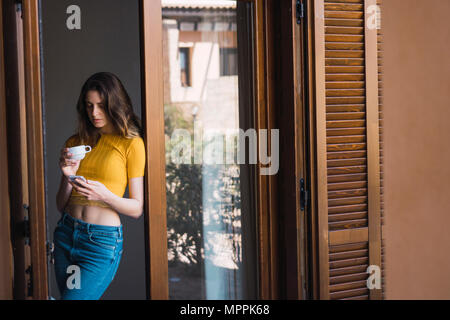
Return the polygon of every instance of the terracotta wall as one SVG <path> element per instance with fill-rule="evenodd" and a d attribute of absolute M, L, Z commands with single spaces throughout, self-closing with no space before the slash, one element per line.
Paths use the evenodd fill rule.
<path fill-rule="evenodd" d="M 389 0 L 384 2 L 382 17 L 382 27 L 384 31 L 384 79 L 385 161 L 386 263 L 386 299 L 450 299 L 450 117 L 450 21 L 448 17 L 450 10 L 450 0 Z"/>

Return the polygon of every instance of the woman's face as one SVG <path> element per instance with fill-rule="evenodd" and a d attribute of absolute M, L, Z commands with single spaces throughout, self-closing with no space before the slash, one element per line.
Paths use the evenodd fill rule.
<path fill-rule="evenodd" d="M 91 90 L 86 93 L 86 109 L 90 120 L 92 124 L 102 132 L 106 133 L 111 131 L 112 125 L 108 115 L 105 113 L 104 104 L 98 92 L 99 91 Z"/>

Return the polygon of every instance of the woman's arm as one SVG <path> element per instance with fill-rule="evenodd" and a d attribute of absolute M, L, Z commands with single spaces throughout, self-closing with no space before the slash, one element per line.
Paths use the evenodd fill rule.
<path fill-rule="evenodd" d="M 142 215 L 144 199 L 143 198 L 144 193 L 143 190 L 143 177 L 138 177 L 134 178 L 129 178 L 129 199 L 119 197 L 115 194 L 111 193 L 110 197 L 108 197 L 103 201 L 115 210 L 121 213 L 132 217 L 137 219 Z"/>
<path fill-rule="evenodd" d="M 106 186 L 99 182 L 90 180 L 86 183 L 78 179 L 75 181 L 79 182 L 79 186 L 73 183 L 73 186 L 77 192 L 85 196 L 89 200 L 99 200 L 104 202 L 110 206 L 114 210 L 120 213 L 137 219 L 142 215 L 143 209 L 143 177 L 129 178 L 129 194 L 130 198 L 122 198 L 116 195 L 107 189 Z"/>
<path fill-rule="evenodd" d="M 59 188 L 56 199 L 56 202 L 58 211 L 63 212 L 72 191 L 72 186 L 69 182 L 67 177 L 64 175 L 62 175 Z"/>
<path fill-rule="evenodd" d="M 71 194 L 73 186 L 70 183 L 67 177 L 71 175 L 75 175 L 80 165 L 81 161 L 77 160 L 69 159 L 73 155 L 68 152 L 67 146 L 72 144 L 72 138 L 69 138 L 65 145 L 66 146 L 61 149 L 60 154 L 59 165 L 61 169 L 62 175 L 58 192 L 56 198 L 56 203 L 58 211 L 62 213 L 66 206 Z"/>

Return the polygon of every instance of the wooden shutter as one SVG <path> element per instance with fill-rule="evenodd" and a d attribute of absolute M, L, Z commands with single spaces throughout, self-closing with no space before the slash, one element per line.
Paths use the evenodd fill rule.
<path fill-rule="evenodd" d="M 382 85 L 383 81 L 382 76 L 382 36 L 381 22 L 380 27 L 377 31 L 377 41 L 378 47 L 377 51 L 378 65 L 378 95 L 379 121 L 380 163 L 380 208 L 381 230 L 381 267 L 382 295 L 382 299 L 385 299 L 385 287 L 384 283 L 385 275 L 385 269 L 384 252 L 385 248 L 383 228 L 384 224 L 384 210 L 383 187 L 383 127 L 382 96 Z M 381 13 L 382 0 L 377 0 L 377 4 L 380 9 L 380 15 Z"/>
<path fill-rule="evenodd" d="M 369 6 L 376 5 L 376 0 L 317 0 L 309 2 L 314 18 L 312 22 L 312 42 L 314 69 L 314 96 L 316 135 L 317 199 L 317 240 L 319 295 L 320 299 L 381 299 L 381 290 L 376 289 L 369 290 L 367 286 L 368 275 L 367 270 L 369 265 L 381 266 L 380 171 L 378 77 L 378 60 L 377 29 L 368 27 Z"/>

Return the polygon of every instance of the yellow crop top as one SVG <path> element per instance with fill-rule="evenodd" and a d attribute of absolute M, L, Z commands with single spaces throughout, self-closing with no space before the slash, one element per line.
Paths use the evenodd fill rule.
<path fill-rule="evenodd" d="M 81 160 L 79 168 L 76 174 L 84 177 L 88 180 L 98 181 L 104 184 L 108 190 L 120 197 L 124 195 L 129 178 L 140 177 L 144 176 L 145 166 L 145 148 L 143 140 L 140 136 L 130 139 L 112 134 L 103 134 L 90 152 L 86 153 L 85 158 Z M 88 200 L 74 189 L 73 189 L 67 205 L 76 204 L 104 207 L 109 208 L 107 204 L 101 201 Z M 73 136 L 66 141 L 65 145 L 66 149 L 80 144 L 77 136 Z"/>

